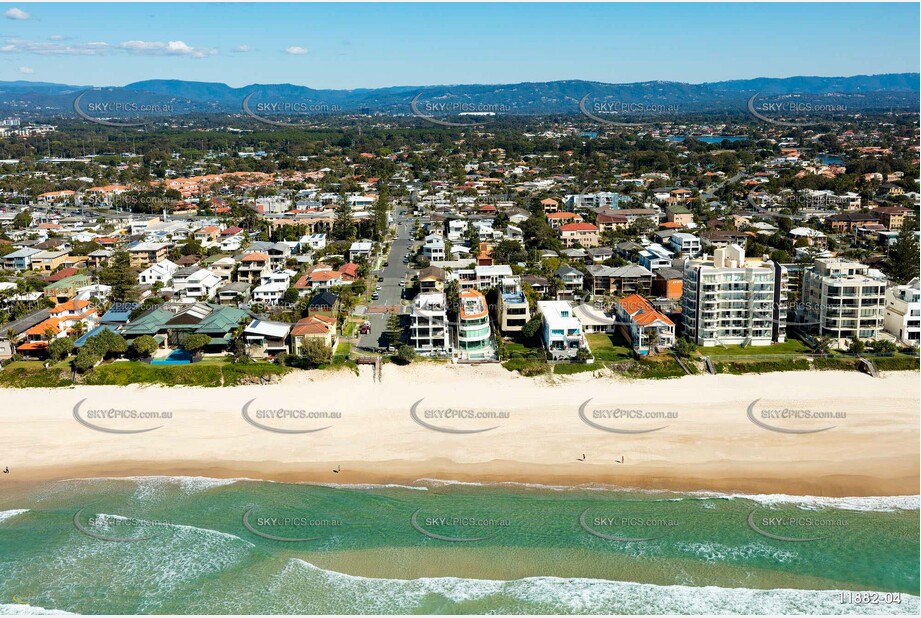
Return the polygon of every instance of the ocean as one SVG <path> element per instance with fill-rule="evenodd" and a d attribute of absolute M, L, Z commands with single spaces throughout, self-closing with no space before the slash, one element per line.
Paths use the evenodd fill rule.
<path fill-rule="evenodd" d="M 882 613 L 917 614 L 919 610 L 919 497 L 867 498 L 817 498 L 639 491 L 604 487 L 560 488 L 511 484 L 482 485 L 421 480 L 412 486 L 332 486 L 186 477 L 135 477 L 124 479 L 79 479 L 5 488 L 0 497 L 0 613 L 175 614 L 445 614 Z"/>

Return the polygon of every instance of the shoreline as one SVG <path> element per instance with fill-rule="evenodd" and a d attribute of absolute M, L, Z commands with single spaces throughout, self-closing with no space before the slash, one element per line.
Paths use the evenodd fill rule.
<path fill-rule="evenodd" d="M 919 493 L 919 428 L 917 374 L 902 371 L 875 378 L 849 372 L 784 372 L 780 374 L 697 376 L 668 380 L 617 380 L 578 375 L 552 382 L 509 374 L 502 367 L 409 367 L 387 367 L 382 383 L 373 383 L 369 371 L 287 375 L 277 384 L 210 389 L 194 388 L 80 386 L 69 389 L 7 390 L 0 418 L 0 466 L 10 466 L 11 474 L 0 480 L 13 485 L 88 477 L 183 476 L 344 485 L 411 485 L 423 479 L 489 485 L 509 483 L 567 487 L 594 485 L 632 490 L 702 491 L 830 497 L 913 496 Z M 746 417 L 746 407 L 758 402 L 783 410 L 802 408 L 846 415 L 832 421 L 768 421 L 778 426 L 813 427 L 815 432 L 799 435 L 764 430 Z M 119 436 L 79 425 L 74 414 L 85 417 L 92 404 L 102 409 L 169 410 L 173 417 L 156 421 L 138 419 L 92 422 L 123 430 L 159 429 Z M 596 419 L 596 423 L 644 431 L 638 434 L 609 433 L 590 426 L 580 418 L 580 405 L 589 401 L 619 410 L 676 415 L 664 420 Z M 338 411 L 339 419 L 254 419 L 262 406 L 269 410 Z M 445 411 L 504 412 L 505 418 L 453 419 L 410 414 L 413 406 L 437 413 Z M 311 432 L 287 435 L 258 428 L 241 417 L 241 405 L 251 402 L 250 415 L 260 426 Z M 479 433 L 459 434 L 430 430 L 417 421 L 439 427 Z"/>

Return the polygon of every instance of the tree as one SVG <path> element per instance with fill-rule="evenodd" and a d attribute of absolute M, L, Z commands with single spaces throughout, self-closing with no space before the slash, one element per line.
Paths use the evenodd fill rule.
<path fill-rule="evenodd" d="M 527 261 L 527 253 L 523 246 L 518 241 L 506 239 L 499 242 L 493 249 L 493 259 L 496 264 L 510 264 Z"/>
<path fill-rule="evenodd" d="M 101 361 L 101 356 L 97 355 L 93 350 L 86 346 L 82 347 L 72 362 L 72 363 L 75 370 L 81 373 L 88 371 L 94 367 L 97 363 Z"/>
<path fill-rule="evenodd" d="M 23 229 L 31 227 L 33 219 L 30 211 L 27 209 L 16 214 L 13 220 L 13 226 L 17 229 Z"/>
<path fill-rule="evenodd" d="M 386 332 L 389 344 L 392 345 L 399 342 L 402 336 L 402 328 L 400 315 L 395 312 L 391 312 L 388 318 Z"/>
<path fill-rule="evenodd" d="M 151 356 L 159 347 L 158 343 L 154 337 L 147 335 L 143 335 L 136 338 L 132 341 L 131 347 L 134 353 L 138 356 L 144 358 Z"/>
<path fill-rule="evenodd" d="M 296 288 L 292 287 L 286 290 L 283 297 L 284 302 L 290 305 L 296 304 L 299 298 L 299 292 Z"/>
<path fill-rule="evenodd" d="M 408 364 L 412 362 L 415 358 L 416 354 L 415 350 L 410 346 L 405 344 L 400 346 L 397 352 L 397 357 L 400 362 L 404 364 Z"/>
<path fill-rule="evenodd" d="M 919 276 L 919 244 L 909 226 L 905 225 L 901 230 L 889 253 L 886 263 L 886 274 L 895 282 L 901 284 L 906 283 L 912 279 Z"/>
<path fill-rule="evenodd" d="M 529 340 L 535 338 L 540 331 L 542 324 L 542 319 L 540 315 L 534 315 L 522 328 L 522 335 Z"/>
<path fill-rule="evenodd" d="M 871 342 L 870 347 L 874 354 L 885 355 L 892 354 L 896 351 L 897 347 L 894 342 L 883 339 L 879 339 Z"/>
<path fill-rule="evenodd" d="M 196 255 L 201 255 L 202 251 L 202 246 L 200 241 L 196 239 L 192 239 L 183 244 L 180 250 L 181 255 L 185 256 Z"/>
<path fill-rule="evenodd" d="M 350 241 L 355 239 L 356 235 L 356 227 L 353 218 L 352 211 L 347 199 L 343 198 L 335 211 L 335 218 L 331 232 L 332 237 L 338 240 L 345 240 Z"/>
<path fill-rule="evenodd" d="M 128 349 L 128 344 L 125 338 L 119 334 L 107 329 L 103 329 L 97 334 L 88 339 L 84 347 L 89 349 L 95 354 L 103 358 L 114 355 L 119 355 L 125 353 Z"/>
<path fill-rule="evenodd" d="M 848 352 L 856 354 L 861 354 L 865 351 L 865 346 L 863 341 L 856 337 L 853 337 L 850 341 L 848 345 Z"/>
<path fill-rule="evenodd" d="M 210 343 L 210 337 L 203 334 L 191 334 L 183 338 L 180 344 L 183 349 L 191 353 L 195 353 L 201 350 Z"/>
<path fill-rule="evenodd" d="M 322 340 L 315 338 L 307 338 L 301 347 L 299 358 L 300 364 L 308 368 L 314 368 L 330 362 L 332 357 L 332 348 L 326 345 Z"/>
<path fill-rule="evenodd" d="M 697 346 L 694 342 L 688 340 L 682 337 L 677 339 L 673 348 L 678 356 L 686 358 L 689 358 L 696 352 Z"/>
<path fill-rule="evenodd" d="M 69 337 L 65 337 L 54 340 L 48 345 L 48 353 L 50 360 L 59 361 L 66 357 L 73 350 L 74 344 L 74 340 Z"/>
<path fill-rule="evenodd" d="M 133 300 L 135 293 L 136 276 L 131 267 L 130 256 L 127 251 L 119 250 L 114 253 L 108 267 L 100 272 L 100 283 L 112 286 L 111 297 L 114 302 L 123 302 Z"/>

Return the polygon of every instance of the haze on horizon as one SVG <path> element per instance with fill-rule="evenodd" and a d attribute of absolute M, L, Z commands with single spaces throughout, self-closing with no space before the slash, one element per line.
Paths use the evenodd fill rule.
<path fill-rule="evenodd" d="M 66 83 L 78 85 L 117 86 L 153 78 L 225 83 L 237 87 L 257 83 L 290 83 L 324 90 L 456 84 L 502 84 L 567 80 L 584 80 L 614 83 L 669 81 L 696 83 L 761 77 L 842 76 L 919 71 L 919 7 L 918 3 L 726 4 L 417 4 L 58 4 L 0 3 L 0 79 Z"/>

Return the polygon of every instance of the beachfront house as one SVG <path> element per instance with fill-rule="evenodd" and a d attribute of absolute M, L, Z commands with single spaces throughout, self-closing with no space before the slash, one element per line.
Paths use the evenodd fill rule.
<path fill-rule="evenodd" d="M 551 360 L 574 360 L 582 348 L 588 349 L 581 321 L 575 315 L 569 302 L 556 300 L 554 301 L 537 301 L 538 312 L 542 317 L 542 337 L 545 348 Z"/>

